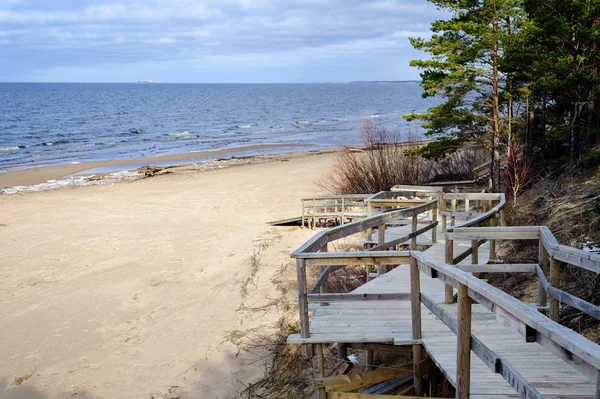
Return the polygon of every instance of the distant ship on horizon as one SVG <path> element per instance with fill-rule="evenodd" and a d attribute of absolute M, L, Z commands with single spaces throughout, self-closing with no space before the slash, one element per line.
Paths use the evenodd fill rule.
<path fill-rule="evenodd" d="M 155 82 L 152 80 L 141 80 L 136 82 L 139 84 L 152 84 Z"/>

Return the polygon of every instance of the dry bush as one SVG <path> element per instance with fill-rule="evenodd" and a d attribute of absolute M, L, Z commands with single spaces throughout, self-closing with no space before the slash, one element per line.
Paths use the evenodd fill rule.
<path fill-rule="evenodd" d="M 471 180 L 474 178 L 473 169 L 489 160 L 489 155 L 487 150 L 480 146 L 473 146 L 469 145 L 462 148 L 433 164 L 433 178 L 429 181 L 454 181 Z"/>
<path fill-rule="evenodd" d="M 347 194 L 374 193 L 388 189 L 396 184 L 410 184 L 417 185 L 426 183 L 432 176 L 433 163 L 417 155 L 408 155 L 406 150 L 416 149 L 420 142 L 414 134 L 403 135 L 397 131 L 391 131 L 376 125 L 371 121 L 365 121 L 361 128 L 361 133 L 364 150 L 358 151 L 346 146 L 336 154 L 334 166 L 331 172 L 318 182 L 319 186 L 330 192 L 341 194 Z"/>
<path fill-rule="evenodd" d="M 296 327 L 289 324 L 286 319 L 282 317 L 275 332 L 270 331 L 267 333 L 257 332 L 251 336 L 247 336 L 244 343 L 246 349 L 257 356 L 257 361 L 264 364 L 265 372 L 264 377 L 257 382 L 249 384 L 234 396 L 241 398 L 262 398 L 277 399 L 306 397 L 312 390 L 313 369 L 311 363 L 311 359 L 304 357 L 301 353 L 301 345 L 287 345 L 287 337 Z"/>

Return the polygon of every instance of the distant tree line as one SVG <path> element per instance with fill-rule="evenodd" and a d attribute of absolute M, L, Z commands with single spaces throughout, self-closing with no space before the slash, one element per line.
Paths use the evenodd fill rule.
<path fill-rule="evenodd" d="M 501 185 L 501 166 L 515 162 L 512 168 L 528 168 L 534 160 L 552 161 L 553 165 L 566 164 L 577 165 L 585 152 L 599 142 L 600 117 L 599 66 L 600 22 L 600 0 L 428 0 L 451 17 L 431 23 L 432 36 L 428 38 L 410 38 L 411 45 L 430 54 L 428 59 L 411 61 L 411 65 L 421 69 L 423 97 L 438 96 L 445 101 L 423 113 L 404 115 L 407 120 L 419 120 L 430 135 L 439 138 L 421 150 L 423 157 L 440 158 L 469 142 L 487 147 L 490 155 L 490 189 L 499 190 Z"/>

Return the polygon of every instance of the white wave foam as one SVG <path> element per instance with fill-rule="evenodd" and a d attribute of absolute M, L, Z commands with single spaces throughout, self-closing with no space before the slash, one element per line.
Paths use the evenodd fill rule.
<path fill-rule="evenodd" d="M 252 126 L 248 124 L 246 125 L 236 125 L 236 128 L 244 129 L 248 129 L 252 127 Z"/>
<path fill-rule="evenodd" d="M 0 148 L 0 151 L 6 151 L 17 150 L 21 148 L 18 146 L 12 146 L 10 147 Z"/>
<path fill-rule="evenodd" d="M 177 136 L 175 137 L 184 136 L 188 136 L 190 133 L 187 131 L 182 131 L 184 132 L 179 132 L 167 133 L 168 136 Z"/>

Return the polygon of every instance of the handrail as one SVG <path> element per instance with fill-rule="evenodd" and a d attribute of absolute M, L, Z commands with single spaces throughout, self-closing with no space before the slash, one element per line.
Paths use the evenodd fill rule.
<path fill-rule="evenodd" d="M 413 216 L 437 208 L 437 199 L 433 199 L 422 204 L 415 206 L 391 211 L 372 216 L 367 218 L 331 228 L 318 233 L 306 242 L 291 254 L 291 258 L 299 258 L 304 253 L 318 251 L 326 244 L 332 241 L 340 239 L 392 221 L 401 217 Z"/>
<path fill-rule="evenodd" d="M 527 342 L 536 342 L 567 362 L 594 381 L 598 378 L 600 367 L 600 346 L 572 330 L 558 324 L 558 300 L 600 319 L 600 307 L 560 290 L 559 285 L 560 262 L 568 263 L 596 273 L 600 272 L 600 255 L 559 244 L 550 230 L 544 226 L 496 227 L 498 217 L 506 203 L 504 194 L 462 193 L 439 194 L 439 196 L 420 205 L 386 212 L 320 232 L 291 254 L 297 260 L 302 337 L 309 338 L 308 302 L 381 300 L 410 300 L 413 324 L 413 339 L 417 347 L 421 339 L 420 302 L 457 333 L 458 354 L 457 359 L 457 397 L 469 397 L 470 350 L 480 357 L 494 372 L 499 373 L 524 397 L 541 398 L 541 394 L 527 381 L 499 354 L 487 347 L 471 333 L 471 302 L 477 302 L 496 313 L 496 317 Z M 485 271 L 485 266 L 477 264 L 477 247 L 489 240 L 491 253 L 496 240 L 503 239 L 538 240 L 540 249 L 539 264 L 508 265 L 512 271 L 536 271 L 539 281 L 538 307 L 544 308 L 545 295 L 550 296 L 550 318 L 515 298 L 472 275 L 472 271 Z M 384 265 L 410 263 L 411 293 L 330 294 L 318 293 L 330 272 L 347 265 Z M 465 215 L 469 209 L 469 201 L 498 201 L 496 205 L 473 218 L 445 229 L 446 247 L 446 262 L 440 262 L 416 249 L 416 236 L 434 228 L 437 221 L 417 230 L 417 215 L 435 209 L 444 216 L 447 199 L 452 202 L 451 216 L 464 216 L 456 211 L 456 200 L 465 200 Z M 420 292 L 419 271 L 446 283 L 446 301 L 452 301 L 453 287 L 458 289 L 458 316 L 455 320 L 437 304 Z M 329 242 L 376 227 L 380 226 L 380 242 L 371 250 L 356 252 L 321 252 Z M 385 231 L 385 224 L 410 215 L 413 219 L 412 233 L 406 236 L 389 242 L 381 242 L 381 230 Z M 474 268 L 453 266 L 466 254 L 453 257 L 453 240 L 471 240 Z M 322 272 L 310 291 L 306 291 L 306 267 L 319 266 Z M 407 239 L 412 239 L 410 251 L 381 251 Z M 421 352 L 413 347 L 413 356 L 418 362 Z M 488 221 L 491 227 L 474 227 Z M 503 271 L 499 264 L 495 271 Z"/>

